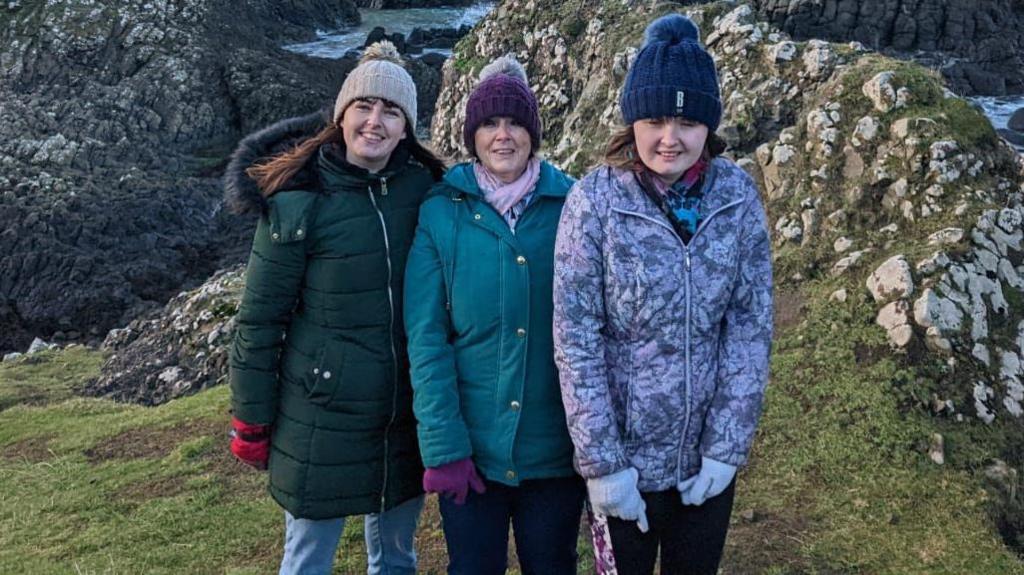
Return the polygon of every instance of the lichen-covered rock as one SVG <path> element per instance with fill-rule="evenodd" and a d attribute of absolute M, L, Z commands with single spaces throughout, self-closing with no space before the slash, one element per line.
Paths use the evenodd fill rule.
<path fill-rule="evenodd" d="M 110 331 L 102 347 L 111 353 L 103 366 L 100 378 L 82 390 L 84 394 L 149 405 L 156 405 L 224 382 L 227 375 L 227 358 L 234 331 L 234 319 L 244 287 L 244 268 L 236 267 L 217 273 L 199 288 L 177 295 L 160 311 L 135 320 L 126 327 Z"/>
<path fill-rule="evenodd" d="M 876 318 L 876 323 L 885 330 L 891 345 L 896 348 L 904 348 L 913 340 L 914 332 L 909 322 L 909 304 L 904 300 L 898 300 L 890 303 L 880 309 Z"/>
<path fill-rule="evenodd" d="M 897 255 L 888 259 L 869 276 L 866 285 L 876 302 L 884 303 L 897 298 L 908 298 L 913 294 L 914 286 L 910 267 L 903 255 Z"/>
<path fill-rule="evenodd" d="M 892 81 L 895 74 L 891 71 L 880 72 L 863 85 L 863 93 L 872 101 L 875 110 L 882 113 L 888 112 L 894 108 L 900 107 L 896 88 Z"/>

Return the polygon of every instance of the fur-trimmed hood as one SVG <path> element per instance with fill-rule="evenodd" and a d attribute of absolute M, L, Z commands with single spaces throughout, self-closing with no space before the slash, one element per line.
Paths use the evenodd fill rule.
<path fill-rule="evenodd" d="M 223 177 L 224 189 L 224 201 L 230 211 L 237 214 L 261 214 L 267 211 L 268 203 L 256 183 L 244 171 L 258 161 L 290 149 L 301 141 L 314 135 L 327 126 L 330 120 L 330 111 L 326 109 L 321 111 L 280 121 L 247 136 L 241 140 L 232 155 Z M 314 182 L 317 177 L 306 168 L 293 176 L 291 184 L 299 184 Z"/>

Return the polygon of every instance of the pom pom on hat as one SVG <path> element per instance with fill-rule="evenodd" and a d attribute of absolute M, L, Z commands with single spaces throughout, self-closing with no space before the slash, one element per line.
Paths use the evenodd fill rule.
<path fill-rule="evenodd" d="M 662 42 L 670 44 L 677 44 L 684 41 L 700 42 L 700 32 L 696 25 L 688 18 L 679 14 L 670 14 L 657 19 L 650 24 L 645 31 L 644 47 L 657 42 Z"/>
<path fill-rule="evenodd" d="M 356 68 L 348 74 L 336 99 L 333 117 L 334 124 L 339 123 L 346 109 L 355 99 L 374 98 L 390 101 L 402 109 L 411 128 L 415 130 L 417 119 L 417 96 L 415 83 L 406 69 L 402 59 L 394 45 L 389 41 L 384 40 L 367 47 Z"/>
<path fill-rule="evenodd" d="M 481 70 L 478 82 L 466 103 L 466 117 L 463 129 L 463 142 L 472 155 L 476 156 L 475 143 L 475 134 L 480 125 L 490 117 L 509 117 L 514 119 L 529 132 L 531 139 L 532 151 L 536 152 L 540 148 L 541 130 L 537 98 L 529 87 L 526 71 L 511 53 L 493 61 Z"/>
<path fill-rule="evenodd" d="M 397 49 L 393 43 L 387 40 L 383 40 L 375 43 L 366 48 L 362 56 L 359 61 L 360 65 L 374 60 L 391 62 L 404 67 L 404 63 Z"/>
<path fill-rule="evenodd" d="M 527 74 L 521 63 L 510 53 L 495 60 L 487 65 L 480 71 L 478 83 L 481 83 L 492 77 L 499 74 L 503 74 L 521 80 L 524 84 L 528 84 Z"/>

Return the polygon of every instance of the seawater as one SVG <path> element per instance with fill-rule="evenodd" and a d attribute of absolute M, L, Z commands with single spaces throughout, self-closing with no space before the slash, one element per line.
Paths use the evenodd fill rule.
<path fill-rule="evenodd" d="M 1009 120 L 1013 113 L 1024 107 L 1024 95 L 1015 95 L 1013 96 L 984 96 L 968 98 L 968 100 L 980 107 L 991 122 L 993 127 L 997 129 L 1007 129 Z M 1020 153 L 1024 154 L 1024 146 L 1018 146 L 1014 146 Z"/>
<path fill-rule="evenodd" d="M 412 8 L 408 9 L 381 10 L 361 9 L 362 23 L 357 26 L 334 31 L 317 31 L 317 40 L 307 43 L 283 46 L 289 51 L 322 58 L 337 59 L 343 57 L 347 51 L 362 49 L 367 35 L 375 27 L 384 27 L 388 34 L 399 32 L 406 36 L 415 28 L 458 28 L 464 25 L 474 25 L 486 16 L 496 4 L 492 2 L 482 2 L 466 7 Z M 437 52 L 450 57 L 451 50 L 435 49 L 425 49 L 424 52 Z"/>
<path fill-rule="evenodd" d="M 1024 108 L 1024 95 L 1017 95 L 1013 96 L 986 96 L 969 98 L 969 100 L 982 108 L 985 114 L 990 120 L 994 128 L 999 129 L 1006 129 L 1008 126 L 1008 122 L 1013 113 L 1019 109 Z"/>

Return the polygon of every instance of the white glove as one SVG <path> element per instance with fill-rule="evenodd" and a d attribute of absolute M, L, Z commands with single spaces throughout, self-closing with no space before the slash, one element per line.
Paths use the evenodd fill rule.
<path fill-rule="evenodd" d="M 637 487 L 639 475 L 637 470 L 631 466 L 617 472 L 604 476 L 587 480 L 587 486 L 589 499 L 594 512 L 600 514 L 626 520 L 636 520 L 640 531 L 646 533 L 649 527 L 645 511 L 646 506 Z"/>
<path fill-rule="evenodd" d="M 698 474 L 678 483 L 677 488 L 680 492 L 683 505 L 692 505 L 697 506 L 702 505 L 705 501 L 722 493 L 734 478 L 737 470 L 735 466 L 702 456 L 702 465 Z"/>

